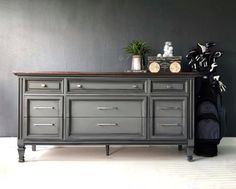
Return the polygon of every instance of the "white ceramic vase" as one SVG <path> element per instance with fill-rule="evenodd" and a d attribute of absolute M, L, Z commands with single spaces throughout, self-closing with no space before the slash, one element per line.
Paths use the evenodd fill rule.
<path fill-rule="evenodd" d="M 132 63 L 131 70 L 134 71 L 140 71 L 141 69 L 141 60 L 142 60 L 140 55 L 133 55 L 132 59 Z"/>

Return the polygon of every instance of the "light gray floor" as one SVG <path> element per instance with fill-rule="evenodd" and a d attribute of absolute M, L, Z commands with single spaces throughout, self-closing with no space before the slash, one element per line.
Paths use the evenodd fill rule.
<path fill-rule="evenodd" d="M 190 163 L 186 161 L 185 152 L 177 152 L 177 146 L 147 146 L 143 147 L 137 146 L 111 146 L 111 151 L 112 155 L 107 157 L 105 154 L 105 148 L 100 146 L 96 147 L 72 146 L 65 147 L 61 146 L 57 147 L 49 146 L 38 146 L 36 152 L 32 152 L 29 145 L 26 151 L 26 163 L 17 163 L 18 157 L 16 147 L 16 138 L 0 138 L 1 155 L 0 156 L 0 188 L 4 189 L 13 188 L 32 188 L 36 189 L 49 188 L 73 188 L 84 189 L 91 188 L 128 189 L 143 189 L 147 188 L 170 189 L 236 189 L 236 138 L 224 138 L 219 147 L 219 156 L 212 158 L 194 157 L 197 161 Z"/>

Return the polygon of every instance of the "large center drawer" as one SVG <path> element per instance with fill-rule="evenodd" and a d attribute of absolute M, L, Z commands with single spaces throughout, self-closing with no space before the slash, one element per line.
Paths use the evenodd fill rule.
<path fill-rule="evenodd" d="M 106 93 L 113 92 L 121 93 L 124 92 L 131 92 L 140 93 L 145 92 L 145 81 L 137 80 L 112 80 L 113 79 L 107 80 L 103 80 L 95 79 L 97 80 L 91 79 L 69 79 L 68 82 L 67 87 L 68 85 L 68 92 L 77 92 L 81 93 L 86 92 L 99 92 L 106 91 Z"/>
<path fill-rule="evenodd" d="M 146 137 L 146 119 L 144 118 L 67 118 L 67 132 L 68 132 L 67 136 L 71 139 L 103 139 L 101 140 L 108 139 L 145 139 Z"/>
<path fill-rule="evenodd" d="M 87 133 L 94 134 L 118 134 L 116 133 L 131 134 L 129 133 L 137 134 L 141 133 L 142 129 L 142 118 L 71 118 L 71 133 L 76 134 L 83 134 Z"/>
<path fill-rule="evenodd" d="M 145 117 L 146 113 L 146 98 L 144 97 L 90 97 L 92 98 L 84 97 L 80 97 L 74 98 L 72 97 L 68 99 L 68 106 L 67 117 Z"/>

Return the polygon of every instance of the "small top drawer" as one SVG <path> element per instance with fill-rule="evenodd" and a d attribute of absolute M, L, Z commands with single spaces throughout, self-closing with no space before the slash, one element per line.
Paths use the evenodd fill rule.
<path fill-rule="evenodd" d="M 96 92 L 100 91 L 113 92 L 136 92 L 134 93 L 141 92 L 139 93 L 145 92 L 145 82 L 143 81 L 118 81 L 112 80 L 108 81 L 98 80 L 89 80 L 79 79 L 76 79 L 72 80 L 68 80 L 68 91 L 71 92 Z"/>
<path fill-rule="evenodd" d="M 166 81 L 162 80 L 160 81 L 152 81 L 151 88 L 151 92 L 168 92 L 166 91 L 170 92 L 172 91 L 179 92 L 186 92 L 186 93 L 188 92 L 187 81 L 185 80 L 178 81 L 172 80 Z"/>
<path fill-rule="evenodd" d="M 37 92 L 42 93 L 46 92 L 47 93 L 62 93 L 63 91 L 63 80 L 55 79 L 26 79 L 25 82 L 25 92 Z"/>

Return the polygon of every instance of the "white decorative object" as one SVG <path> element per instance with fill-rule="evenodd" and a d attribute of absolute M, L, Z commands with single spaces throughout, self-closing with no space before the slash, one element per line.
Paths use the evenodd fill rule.
<path fill-rule="evenodd" d="M 214 80 L 218 82 L 219 86 L 221 92 L 225 92 L 226 90 L 226 86 L 221 80 L 220 82 L 220 77 L 221 76 L 217 75 L 213 77 Z"/>
<path fill-rule="evenodd" d="M 159 53 L 158 52 L 157 57 L 162 57 L 162 55 L 163 54 Z"/>
<path fill-rule="evenodd" d="M 172 57 L 173 55 L 173 47 L 171 42 L 170 41 L 166 41 L 164 46 L 164 50 L 163 48 L 164 52 L 163 57 Z"/>
<path fill-rule="evenodd" d="M 205 53 L 207 49 L 206 46 L 202 45 L 203 44 L 198 43 L 198 45 L 201 49 L 203 54 L 204 53 Z"/>
<path fill-rule="evenodd" d="M 132 59 L 132 63 L 131 70 L 134 71 L 140 71 L 141 69 L 141 56 L 139 55 L 133 55 Z"/>

